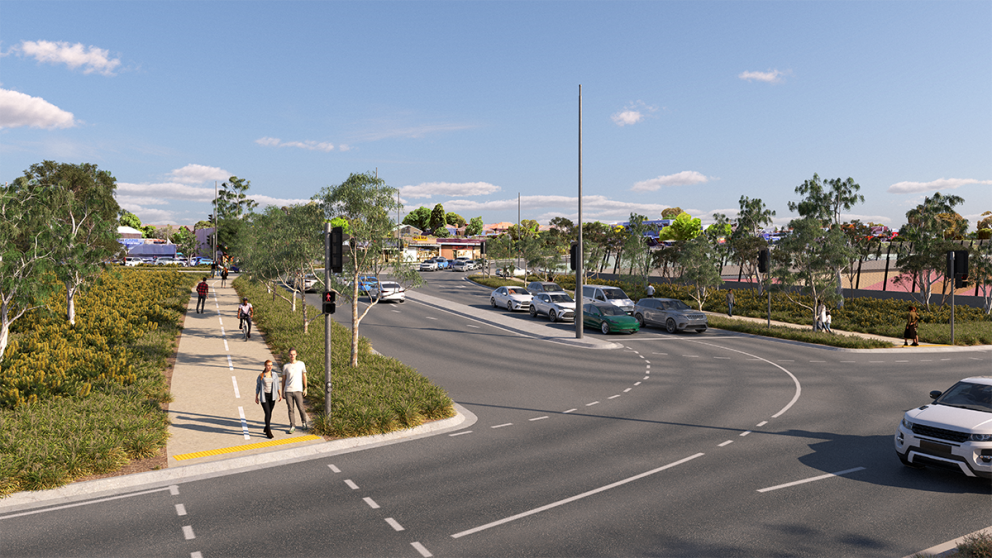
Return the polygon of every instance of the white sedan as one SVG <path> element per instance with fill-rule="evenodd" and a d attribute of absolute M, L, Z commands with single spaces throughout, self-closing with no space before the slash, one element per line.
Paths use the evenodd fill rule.
<path fill-rule="evenodd" d="M 405 302 L 405 289 L 399 283 L 391 281 L 382 281 L 369 288 L 368 292 L 370 299 L 382 302 L 386 301 Z"/>
<path fill-rule="evenodd" d="M 518 310 L 528 310 L 531 303 L 532 295 L 523 287 L 504 286 L 496 289 L 491 295 L 491 303 L 494 308 L 501 307 L 511 311 Z"/>
<path fill-rule="evenodd" d="M 566 292 L 543 292 L 533 296 L 531 303 L 530 312 L 531 316 L 536 318 L 538 314 L 543 314 L 548 316 L 551 322 L 556 322 L 560 320 L 574 320 L 575 306 L 575 301 Z"/>

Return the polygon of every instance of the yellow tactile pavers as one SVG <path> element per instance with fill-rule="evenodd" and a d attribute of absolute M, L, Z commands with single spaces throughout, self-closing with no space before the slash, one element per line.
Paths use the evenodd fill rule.
<path fill-rule="evenodd" d="M 176 460 L 186 460 L 237 452 L 257 449 L 281 445 L 323 439 L 319 436 L 311 435 L 274 440 L 257 443 L 197 452 L 182 454 L 172 456 Z"/>

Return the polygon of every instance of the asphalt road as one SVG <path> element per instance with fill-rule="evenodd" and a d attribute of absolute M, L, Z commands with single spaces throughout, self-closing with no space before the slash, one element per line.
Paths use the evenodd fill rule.
<path fill-rule="evenodd" d="M 671 335 L 657 329 L 607 339 L 623 344 L 623 349 L 589 349 L 538 340 L 486 322 L 488 307 L 488 290 L 463 282 L 461 273 L 435 272 L 422 292 L 473 307 L 468 317 L 412 301 L 374 307 L 359 329 L 378 351 L 418 368 L 479 418 L 464 430 L 424 439 L 176 485 L 61 509 L 54 505 L 26 515 L 0 517 L 0 556 L 17 556 L 451 556 L 903 556 L 991 525 L 990 482 L 940 471 L 907 469 L 895 458 L 892 437 L 903 410 L 928 402 L 927 393 L 967 376 L 990 373 L 989 352 L 839 351 L 715 331 Z M 345 306 L 333 317 L 345 323 L 350 316 Z M 513 319 L 534 322 L 523 312 Z"/>

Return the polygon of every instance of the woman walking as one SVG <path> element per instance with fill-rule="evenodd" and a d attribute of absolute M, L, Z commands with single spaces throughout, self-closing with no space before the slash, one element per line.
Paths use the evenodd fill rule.
<path fill-rule="evenodd" d="M 919 346 L 918 339 L 918 329 L 919 316 L 916 310 L 915 306 L 910 306 L 906 328 L 904 334 L 904 346 L 909 345 L 908 340 L 911 339 L 913 340 L 912 346 Z"/>
<path fill-rule="evenodd" d="M 282 400 L 279 376 L 272 374 L 272 370 L 273 364 L 271 360 L 266 360 L 264 364 L 264 369 L 259 375 L 256 382 L 255 404 L 261 404 L 264 414 L 265 425 L 264 432 L 270 439 L 274 437 L 271 428 L 271 421 L 272 411 L 276 403 Z"/>

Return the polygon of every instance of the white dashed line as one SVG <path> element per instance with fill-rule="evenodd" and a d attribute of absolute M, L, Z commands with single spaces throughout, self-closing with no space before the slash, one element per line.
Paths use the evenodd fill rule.
<path fill-rule="evenodd" d="M 195 535 L 191 526 L 185 526 L 182 528 L 184 536 L 186 540 L 190 540 L 195 539 Z"/>
<path fill-rule="evenodd" d="M 577 410 L 578 409 L 573 408 L 565 411 L 562 413 L 571 413 Z"/>
<path fill-rule="evenodd" d="M 700 356 L 696 355 L 681 355 L 685 358 L 697 358 Z"/>
<path fill-rule="evenodd" d="M 179 487 L 176 485 L 172 485 L 168 487 L 170 492 L 170 494 L 174 496 L 179 495 Z"/>
<path fill-rule="evenodd" d="M 468 326 L 466 327 L 476 328 L 480 328 L 480 326 L 469 324 L 465 324 Z"/>
<path fill-rule="evenodd" d="M 390 517 L 391 518 L 385 518 L 385 521 L 397 532 L 406 530 L 396 521 L 396 520 Z"/>
<path fill-rule="evenodd" d="M 949 361 L 952 359 L 948 358 L 943 358 L 939 360 L 943 361 Z"/>
<path fill-rule="evenodd" d="M 626 393 L 632 390 L 632 388 L 626 388 L 624 391 L 624 393 Z"/>
<path fill-rule="evenodd" d="M 546 416 L 540 416 L 542 417 L 538 417 L 529 419 L 530 422 L 547 419 L 550 417 Z"/>
<path fill-rule="evenodd" d="M 512 423 L 504 423 L 506 424 L 495 425 L 490 427 L 493 429 L 501 428 L 511 426 L 514 424 Z"/>
<path fill-rule="evenodd" d="M 191 558 L 202 558 L 202 553 L 198 551 L 196 551 L 191 553 Z"/>
<path fill-rule="evenodd" d="M 642 379 L 645 380 L 646 380 L 650 378 L 650 376 L 646 376 Z"/>
<path fill-rule="evenodd" d="M 844 475 L 850 473 L 860 471 L 865 469 L 863 466 L 851 469 L 810 478 L 761 489 L 756 490 L 761 493 L 806 483 Z"/>
<path fill-rule="evenodd" d="M 245 440 L 250 439 L 250 435 L 248 429 L 246 418 L 242 407 L 239 406 L 238 409 Z"/>
<path fill-rule="evenodd" d="M 760 427 L 761 427 L 767 424 L 768 421 L 762 421 L 755 426 Z"/>
<path fill-rule="evenodd" d="M 452 433 L 454 434 L 449 434 L 449 437 L 453 437 L 463 435 L 472 433 L 472 431 L 462 431 L 464 432 Z"/>
<path fill-rule="evenodd" d="M 972 357 L 969 357 L 969 359 L 979 361 L 985 360 L 984 359 Z"/>
<path fill-rule="evenodd" d="M 781 360 L 778 362 L 795 362 L 795 360 Z"/>
<path fill-rule="evenodd" d="M 232 376 L 232 380 L 235 396 L 236 398 L 240 398 L 240 395 L 238 386 L 236 376 Z"/>
<path fill-rule="evenodd" d="M 894 362 L 899 363 L 907 363 L 910 361 L 906 360 L 897 360 Z"/>
<path fill-rule="evenodd" d="M 336 466 L 332 464 L 328 464 L 328 467 L 335 473 L 339 473 L 341 472 L 339 468 Z"/>
<path fill-rule="evenodd" d="M 222 341 L 224 341 L 225 350 L 226 352 L 230 352 L 229 346 L 227 341 L 226 338 Z"/>
<path fill-rule="evenodd" d="M 724 447 L 734 442 L 732 440 L 728 440 L 718 445 L 718 447 Z"/>
<path fill-rule="evenodd" d="M 732 357 L 713 357 L 716 359 L 728 360 Z"/>
<path fill-rule="evenodd" d="M 420 542 L 414 542 L 410 544 L 425 558 L 429 558 L 433 556 Z"/>
<path fill-rule="evenodd" d="M 641 384 L 640 380 L 639 382 L 635 382 L 634 385 L 635 386 L 637 386 Z"/>
<path fill-rule="evenodd" d="M 183 504 L 176 504 L 175 506 L 177 514 L 177 516 L 183 516 L 187 515 L 187 513 Z"/>
<path fill-rule="evenodd" d="M 742 437 L 746 436 L 752 432 L 750 431 L 746 431 L 744 432 L 743 432 L 739 435 Z"/>
<path fill-rule="evenodd" d="M 589 407 L 594 405 L 599 404 L 599 401 L 593 401 L 595 402 L 587 403 L 585 406 Z"/>
<path fill-rule="evenodd" d="M 857 361 L 840 361 L 840 363 L 854 363 Z"/>
<path fill-rule="evenodd" d="M 617 398 L 621 396 L 620 394 L 616 394 L 618 395 L 611 396 L 607 399 L 613 399 Z"/>
<path fill-rule="evenodd" d="M 359 489 L 359 488 L 356 483 L 349 479 L 348 479 L 344 481 L 346 485 L 350 487 L 352 490 L 356 490 Z"/>
<path fill-rule="evenodd" d="M 229 369 L 233 371 L 234 370 L 233 363 L 233 362 L 230 355 L 227 355 L 227 359 L 229 367 Z"/>
<path fill-rule="evenodd" d="M 379 505 L 370 498 L 366 497 L 362 499 L 373 509 L 379 509 L 380 507 Z"/>
<path fill-rule="evenodd" d="M 438 319 L 436 317 L 426 316 L 425 319 L 436 320 Z"/>
<path fill-rule="evenodd" d="M 808 362 L 813 363 L 824 363 L 827 361 L 821 360 L 811 360 Z"/>

